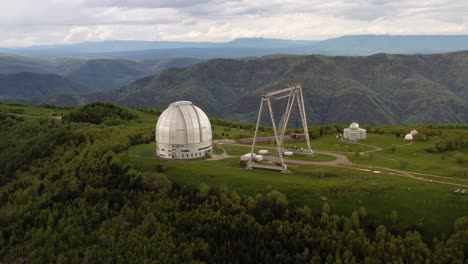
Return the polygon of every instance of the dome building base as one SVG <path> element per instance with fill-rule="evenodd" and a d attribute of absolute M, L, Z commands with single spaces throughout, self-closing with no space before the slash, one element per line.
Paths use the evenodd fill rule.
<path fill-rule="evenodd" d="M 208 157 L 212 155 L 212 146 L 210 141 L 205 143 L 195 144 L 190 145 L 166 144 L 159 144 L 156 149 L 156 153 L 157 157 L 167 159 L 192 159 L 204 157 Z"/>

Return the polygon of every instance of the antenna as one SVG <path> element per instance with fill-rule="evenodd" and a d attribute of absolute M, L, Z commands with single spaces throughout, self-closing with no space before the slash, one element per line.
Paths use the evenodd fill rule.
<path fill-rule="evenodd" d="M 307 145 L 307 150 L 311 153 L 313 153 L 310 143 L 305 110 L 301 83 L 299 83 L 284 87 L 274 91 L 263 93 L 257 118 L 256 126 L 250 156 L 249 163 L 252 163 L 253 154 L 262 112 L 264 101 L 268 106 L 271 120 L 277 145 L 277 149 L 280 160 L 281 167 L 283 167 L 283 172 L 288 172 L 283 157 L 283 150 L 284 136 L 287 126 L 292 109 L 296 101 L 301 118 Z M 274 117 L 271 100 L 280 100 L 286 98 L 288 99 L 286 108 L 277 127 Z"/>

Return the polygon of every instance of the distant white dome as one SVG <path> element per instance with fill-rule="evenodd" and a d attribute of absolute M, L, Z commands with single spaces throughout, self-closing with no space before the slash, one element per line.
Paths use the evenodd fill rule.
<path fill-rule="evenodd" d="M 164 158 L 181 159 L 201 157 L 211 153 L 212 149 L 211 143 L 212 135 L 211 124 L 206 114 L 198 107 L 194 105 L 189 101 L 179 101 L 171 104 L 160 116 L 156 125 L 156 131 L 157 155 Z"/>
<path fill-rule="evenodd" d="M 349 128 L 355 130 L 355 129 L 359 129 L 359 124 L 355 122 L 351 123 Z"/>
<path fill-rule="evenodd" d="M 415 130 L 411 130 L 410 134 L 414 136 L 415 135 L 419 133 Z"/>
<path fill-rule="evenodd" d="M 406 134 L 404 139 L 407 140 L 413 140 L 413 136 L 410 134 Z"/>

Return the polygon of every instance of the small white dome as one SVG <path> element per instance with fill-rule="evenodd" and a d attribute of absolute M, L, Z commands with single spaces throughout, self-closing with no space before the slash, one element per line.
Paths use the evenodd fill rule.
<path fill-rule="evenodd" d="M 351 127 L 349 128 L 354 130 L 359 128 L 359 124 L 355 122 L 351 123 L 349 127 Z"/>
<path fill-rule="evenodd" d="M 407 140 L 413 140 L 413 136 L 410 134 L 406 134 L 404 139 Z"/>
<path fill-rule="evenodd" d="M 419 133 L 417 131 L 413 129 L 414 130 L 411 130 L 410 134 L 414 136 L 415 135 Z"/>

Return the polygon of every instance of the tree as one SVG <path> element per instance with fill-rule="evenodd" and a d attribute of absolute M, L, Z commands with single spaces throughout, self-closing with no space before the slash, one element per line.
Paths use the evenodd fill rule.
<path fill-rule="evenodd" d="M 361 206 L 362 207 L 359 207 L 358 211 L 360 218 L 360 219 L 364 219 L 366 216 L 367 215 L 366 208 Z"/>
<path fill-rule="evenodd" d="M 326 202 L 325 202 L 322 207 L 322 212 L 329 214 L 330 212 L 330 207 L 328 203 Z"/>
<path fill-rule="evenodd" d="M 398 220 L 398 215 L 396 211 L 394 209 L 390 215 L 390 219 L 393 224 L 395 224 Z"/>
<path fill-rule="evenodd" d="M 385 239 L 387 235 L 387 230 L 385 226 L 383 225 L 379 225 L 376 229 L 375 235 L 375 239 L 376 241 L 380 241 Z"/>

